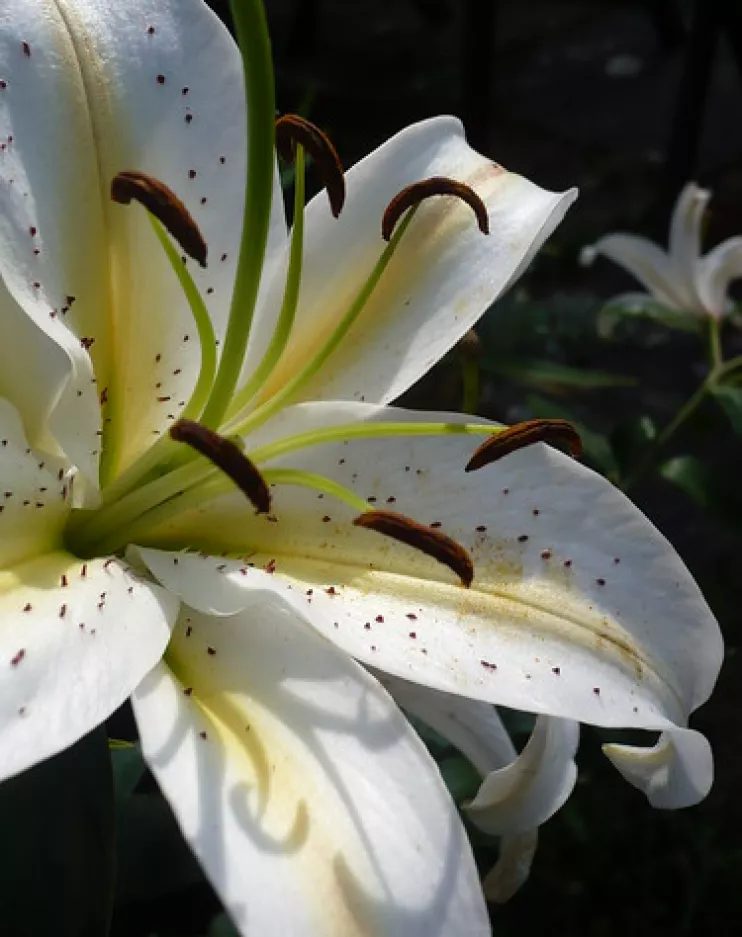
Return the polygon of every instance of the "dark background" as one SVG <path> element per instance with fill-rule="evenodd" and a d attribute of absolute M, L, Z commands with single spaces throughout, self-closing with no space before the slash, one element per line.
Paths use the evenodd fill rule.
<path fill-rule="evenodd" d="M 576 263 L 579 247 L 612 230 L 638 231 L 665 242 L 669 209 L 685 178 L 693 177 L 714 190 L 707 230 L 708 245 L 742 231 L 742 74 L 727 40 L 714 43 L 713 19 L 738 2 L 675 3 L 653 0 L 266 0 L 274 42 L 279 110 L 302 112 L 330 133 L 347 167 L 410 122 L 449 111 L 465 118 L 472 143 L 495 160 L 551 189 L 579 185 L 582 197 L 515 292 L 519 300 L 499 302 L 482 325 L 487 353 L 506 361 L 535 359 L 629 375 L 634 382 L 626 387 L 588 388 L 486 372 L 480 409 L 488 416 L 509 420 L 548 414 L 544 408 L 565 408 L 617 452 L 644 418 L 664 424 L 705 374 L 702 348 L 695 337 L 651 327 L 609 342 L 597 335 L 594 318 L 603 298 L 633 287 L 628 278 L 605 262 L 585 271 Z M 544 827 L 530 881 L 508 905 L 492 909 L 495 934 L 669 935 L 738 934 L 742 917 L 742 879 L 740 662 L 737 654 L 742 573 L 739 557 L 742 504 L 739 445 L 721 414 L 708 405 L 672 445 L 668 455 L 691 451 L 714 470 L 727 499 L 722 510 L 705 509 L 659 477 L 648 477 L 631 495 L 672 541 L 701 584 L 726 633 L 727 661 L 715 696 L 693 721 L 714 744 L 718 776 L 711 796 L 700 807 L 672 813 L 654 811 L 600 756 L 598 732 L 585 728 L 580 753 L 581 778 L 569 804 Z M 205 933 L 216 906 L 203 885 L 194 885 L 162 900 L 123 902 L 116 914 L 114 935 Z M 454 356 L 409 396 L 416 405 L 458 407 L 458 364 Z M 494 861 L 493 844 L 476 840 L 476 853 L 484 870 Z M 738 331 L 730 325 L 722 336 L 728 354 L 742 352 Z M 739 48 L 742 53 L 742 16 L 738 17 Z"/>

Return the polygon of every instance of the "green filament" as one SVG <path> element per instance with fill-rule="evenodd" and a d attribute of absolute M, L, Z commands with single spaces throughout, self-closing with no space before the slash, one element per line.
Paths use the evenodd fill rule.
<path fill-rule="evenodd" d="M 231 306 L 220 362 L 210 396 L 201 416 L 201 422 L 211 428 L 218 428 L 233 397 L 243 364 L 259 289 L 270 224 L 275 164 L 274 145 L 275 97 L 270 41 L 262 0 L 231 0 L 230 5 L 243 62 L 244 80 L 247 109 L 247 150 L 246 185 L 242 235 Z"/>
<path fill-rule="evenodd" d="M 321 350 L 291 379 L 263 404 L 241 421 L 233 421 L 224 428 L 229 435 L 244 435 L 252 431 L 289 403 L 299 390 L 311 380 L 339 345 L 359 316 L 379 282 L 416 212 L 416 206 L 409 211 L 398 227 L 392 239 L 383 252 L 365 283 Z"/>
<path fill-rule="evenodd" d="M 283 301 L 273 336 L 260 364 L 244 386 L 240 389 L 228 411 L 228 416 L 234 418 L 240 413 L 262 386 L 278 362 L 288 343 L 293 326 L 298 302 L 302 270 L 304 237 L 305 183 L 305 158 L 304 147 L 296 144 L 295 171 L 294 218 L 291 238 L 290 255 Z"/>

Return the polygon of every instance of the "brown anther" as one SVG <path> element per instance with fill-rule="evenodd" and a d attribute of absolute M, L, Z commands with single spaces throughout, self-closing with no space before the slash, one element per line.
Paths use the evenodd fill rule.
<path fill-rule="evenodd" d="M 314 124 L 297 115 L 289 114 L 277 119 L 275 131 L 277 153 L 287 163 L 294 163 L 296 144 L 301 145 L 312 158 L 321 177 L 327 193 L 332 213 L 335 218 L 339 216 L 345 202 L 345 184 L 342 164 L 334 146 L 327 135 Z"/>
<path fill-rule="evenodd" d="M 133 200 L 138 201 L 162 224 L 185 252 L 202 266 L 206 267 L 207 245 L 198 227 L 185 206 L 166 184 L 142 172 L 134 171 L 125 171 L 116 175 L 111 184 L 111 199 L 117 203 L 127 205 Z"/>
<path fill-rule="evenodd" d="M 574 426 L 568 421 L 560 419 L 535 419 L 516 424 L 490 436 L 476 449 L 464 470 L 468 472 L 477 470 L 514 452 L 539 442 L 561 445 L 568 449 L 573 457 L 579 458 L 582 453 L 582 444 L 580 436 Z"/>
<path fill-rule="evenodd" d="M 268 485 L 257 468 L 233 441 L 194 421 L 182 419 L 176 422 L 169 430 L 171 438 L 177 442 L 183 442 L 208 459 L 218 468 L 227 475 L 254 505 L 258 513 L 268 513 L 271 505 L 271 497 Z"/>
<path fill-rule="evenodd" d="M 431 177 L 408 186 L 403 189 L 392 199 L 383 215 L 382 224 L 382 235 L 386 241 L 390 241 L 397 223 L 404 213 L 424 200 L 434 196 L 455 196 L 470 206 L 475 214 L 480 231 L 485 235 L 489 234 L 489 220 L 486 206 L 480 197 L 466 184 L 444 177 Z"/>
<path fill-rule="evenodd" d="M 353 525 L 375 531 L 403 543 L 424 553 L 446 566 L 459 576 L 464 586 L 468 588 L 473 580 L 474 568 L 470 555 L 460 543 L 438 530 L 421 524 L 402 514 L 384 511 L 369 511 L 354 518 Z"/>

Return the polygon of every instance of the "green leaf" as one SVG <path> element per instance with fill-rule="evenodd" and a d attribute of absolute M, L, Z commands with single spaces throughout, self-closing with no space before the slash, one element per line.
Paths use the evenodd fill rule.
<path fill-rule="evenodd" d="M 664 478 L 683 491 L 703 508 L 708 510 L 712 501 L 715 483 L 709 470 L 700 459 L 693 456 L 686 455 L 673 458 L 658 466 L 658 473 Z"/>
<path fill-rule="evenodd" d="M 239 933 L 228 917 L 226 913 L 222 912 L 213 919 L 209 927 L 208 933 L 208 937 L 240 937 Z"/>
<path fill-rule="evenodd" d="M 518 382 L 546 388 L 558 386 L 587 390 L 635 385 L 637 380 L 629 376 L 568 366 L 543 360 L 505 358 L 492 354 L 484 357 L 480 362 L 482 370 Z"/>
<path fill-rule="evenodd" d="M 459 803 L 463 801 L 473 799 L 481 783 L 481 778 L 476 770 L 463 756 L 455 755 L 441 760 L 438 766 L 444 781 L 455 803 Z"/>
<path fill-rule="evenodd" d="M 733 430 L 737 434 L 742 434 L 742 387 L 738 386 L 734 386 L 726 384 L 715 384 L 711 386 L 710 391 L 728 418 Z"/>
<path fill-rule="evenodd" d="M 109 929 L 115 878 L 113 789 L 111 767 L 105 730 L 97 729 L 61 754 L 0 785 L 0 829 L 2 833 L 2 850 L 0 862 L 0 901 L 2 933 L 14 937 L 37 937 L 48 934 L 57 937 L 105 937 Z"/>
<path fill-rule="evenodd" d="M 610 435 L 610 440 L 616 460 L 623 475 L 627 475 L 637 464 L 649 445 L 656 439 L 657 433 L 656 427 L 652 419 L 647 415 L 640 415 L 630 417 L 616 425 Z"/>
<path fill-rule="evenodd" d="M 687 455 L 671 458 L 658 467 L 658 471 L 663 478 L 684 492 L 710 517 L 723 526 L 737 533 L 742 526 L 742 494 L 724 467 L 712 466 L 696 457 Z"/>
<path fill-rule="evenodd" d="M 695 334 L 700 332 L 704 322 L 703 318 L 685 311 L 672 309 L 656 301 L 650 295 L 628 294 L 611 300 L 602 307 L 597 316 L 597 330 L 602 338 L 613 338 L 616 330 L 623 320 L 639 318 L 649 320 L 668 328 Z"/>
<path fill-rule="evenodd" d="M 138 745 L 130 745 L 125 748 L 111 748 L 111 757 L 115 794 L 116 800 L 123 800 L 132 795 L 145 773 L 146 767 Z"/>

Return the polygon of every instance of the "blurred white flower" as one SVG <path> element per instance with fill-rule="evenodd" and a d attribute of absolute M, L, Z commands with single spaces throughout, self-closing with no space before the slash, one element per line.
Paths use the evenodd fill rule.
<path fill-rule="evenodd" d="M 733 237 L 718 245 L 705 255 L 701 256 L 701 230 L 704 213 L 710 197 L 710 191 L 699 188 L 695 183 L 688 183 L 679 196 L 672 215 L 667 252 L 646 237 L 621 233 L 609 234 L 583 249 L 580 259 L 583 264 L 590 265 L 599 254 L 623 267 L 645 287 L 653 300 L 670 310 L 685 312 L 698 317 L 710 317 L 719 321 L 732 307 L 727 294 L 730 282 L 742 276 L 742 236 Z M 611 301 L 611 307 L 624 306 L 628 311 L 640 307 L 647 299 L 646 295 L 629 294 Z"/>

